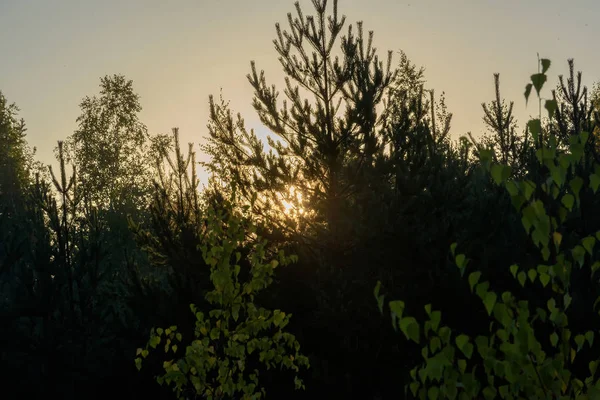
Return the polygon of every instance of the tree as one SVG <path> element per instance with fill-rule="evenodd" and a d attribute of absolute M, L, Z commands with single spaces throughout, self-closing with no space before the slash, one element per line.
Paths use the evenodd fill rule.
<path fill-rule="evenodd" d="M 320 232 L 328 233 L 319 240 L 332 251 L 346 242 L 352 242 L 348 229 L 353 197 L 367 189 L 368 172 L 375 164 L 383 149 L 383 143 L 376 130 L 381 122 L 377 108 L 394 76 L 391 70 L 391 52 L 388 56 L 387 67 L 380 61 L 372 44 L 373 32 L 365 36 L 360 21 L 356 36 L 350 24 L 346 36 L 341 36 L 346 18 L 338 16 L 337 1 L 333 1 L 333 14 L 327 15 L 327 0 L 313 0 L 316 16 L 305 16 L 296 2 L 297 18 L 288 13 L 289 33 L 276 24 L 277 40 L 273 41 L 286 77 L 285 100 L 279 104 L 277 89 L 268 86 L 263 70 L 259 74 L 253 61 L 248 79 L 255 92 L 253 104 L 260 119 L 277 137 L 267 139 L 271 149 L 268 153 L 253 131 L 246 131 L 241 115 L 235 121 L 227 103 L 210 98 L 209 142 L 202 149 L 213 158 L 206 165 L 211 172 L 237 187 L 246 203 L 256 195 L 255 212 L 291 236 L 302 234 L 311 237 Z M 286 208 L 296 209 L 297 213 L 286 213 Z M 300 225 L 306 228 L 299 233 Z M 339 53 L 334 47 L 339 43 Z"/>
<path fill-rule="evenodd" d="M 24 194 L 28 186 L 32 183 L 33 161 L 35 149 L 31 150 L 27 144 L 26 139 L 26 127 L 23 119 L 17 119 L 19 109 L 15 103 L 9 104 L 5 96 L 0 91 L 0 212 L 16 211 L 15 208 L 20 206 Z"/>
<path fill-rule="evenodd" d="M 333 1 L 333 13 L 328 14 L 327 1 L 313 1 L 315 16 L 305 16 L 296 2 L 296 18 L 288 13 L 289 32 L 277 25 L 275 45 L 286 77 L 283 102 L 279 101 L 277 89 L 268 85 L 263 71 L 259 73 L 254 63 L 248 78 L 255 91 L 254 106 L 262 123 L 275 135 L 268 139 L 269 151 L 253 132 L 246 130 L 241 116 L 234 118 L 227 102 L 210 99 L 211 113 L 208 143 L 202 148 L 213 159 L 204 165 L 225 184 L 235 186 L 247 205 L 256 196 L 254 212 L 270 229 L 268 238 L 290 243 L 300 256 L 301 264 L 282 272 L 278 301 L 293 302 L 298 322 L 301 318 L 303 341 L 314 356 L 314 381 L 309 386 L 318 394 L 327 389 L 337 396 L 365 394 L 376 389 L 386 368 L 376 368 L 383 356 L 377 351 L 380 346 L 379 323 L 370 310 L 367 286 L 383 273 L 389 279 L 419 276 L 419 282 L 401 279 L 412 291 L 427 297 L 431 288 L 431 268 L 412 268 L 417 250 L 426 259 L 436 259 L 435 268 L 441 269 L 446 254 L 420 251 L 424 246 L 420 239 L 446 243 L 448 221 L 442 207 L 462 195 L 457 165 L 449 141 L 451 115 L 445 108 L 443 96 L 435 102 L 435 93 L 423 89 L 423 72 L 410 63 L 404 53 L 397 68 L 392 69 L 390 52 L 386 64 L 380 60 L 373 46 L 373 33 L 363 34 L 362 23 L 355 31 L 351 25 L 344 37 L 345 17 L 338 17 L 337 2 Z M 345 340 L 325 344 L 318 332 L 328 331 Z M 431 223 L 423 230 L 423 218 Z M 430 190 L 439 183 L 440 190 Z M 350 379 L 355 374 L 363 379 Z"/>
<path fill-rule="evenodd" d="M 146 224 L 140 224 L 130 219 L 129 226 L 134 235 L 137 244 L 147 255 L 149 269 L 144 265 L 131 265 L 129 285 L 134 295 L 130 298 L 135 303 L 134 308 L 139 317 L 163 315 L 158 309 L 165 310 L 164 315 L 174 318 L 173 310 L 185 310 L 192 302 L 200 306 L 210 284 L 210 269 L 202 257 L 202 252 L 198 245 L 205 235 L 205 208 L 200 197 L 196 172 L 195 154 L 190 143 L 188 155 L 184 155 L 180 145 L 178 128 L 174 128 L 172 139 L 174 146 L 174 158 L 169 154 L 166 142 L 158 150 L 162 156 L 156 159 L 157 179 L 154 183 L 152 198 L 149 208 L 149 217 Z M 153 279 L 158 276 L 165 278 L 169 291 L 163 296 L 157 294 L 161 288 Z M 180 331 L 185 331 L 182 321 L 179 321 Z"/>
<path fill-rule="evenodd" d="M 575 77 L 574 70 L 574 59 L 568 59 L 569 71 L 569 75 L 565 82 L 563 75 L 559 75 L 559 83 L 557 89 L 552 91 L 553 100 L 556 105 L 555 112 L 555 123 L 554 127 L 557 138 L 562 146 L 568 146 L 570 136 L 579 134 L 584 131 L 593 132 L 595 128 L 594 119 L 593 120 L 594 105 L 588 95 L 588 90 L 586 86 L 582 86 L 582 74 L 580 70 Z M 590 136 L 588 146 L 593 138 Z M 598 157 L 596 161 L 600 160 Z"/>
<path fill-rule="evenodd" d="M 194 338 L 185 348 L 178 351 L 178 344 L 190 339 L 180 333 L 177 326 L 153 329 L 147 346 L 137 350 L 136 367 L 141 370 L 143 358 L 148 357 L 150 348 L 155 349 L 162 343 L 168 359 L 163 364 L 164 374 L 157 377 L 157 381 L 172 386 L 179 399 L 186 399 L 189 394 L 215 399 L 239 398 L 248 400 L 263 398 L 266 392 L 259 379 L 263 372 L 254 367 L 290 369 L 297 375 L 301 367 L 309 367 L 308 359 L 299 352 L 300 345 L 294 336 L 284 330 L 291 316 L 280 310 L 269 310 L 259 306 L 254 297 L 272 283 L 275 269 L 295 261 L 295 257 L 285 255 L 283 251 L 276 251 L 263 239 L 256 235 L 256 230 L 246 215 L 237 215 L 231 207 L 227 212 L 208 208 L 206 218 L 205 235 L 196 243 L 210 272 L 211 290 L 204 293 L 208 307 L 198 307 L 194 304 L 189 305 L 195 318 Z M 302 380 L 294 376 L 295 389 L 303 388 Z M 246 259 L 248 266 L 243 266 L 242 258 Z M 248 247 L 251 251 L 243 255 Z"/>
<path fill-rule="evenodd" d="M 82 114 L 77 118 L 78 128 L 67 140 L 68 152 L 78 169 L 83 190 L 89 194 L 93 205 L 103 209 L 118 209 L 126 204 L 138 208 L 145 204 L 151 185 L 151 178 L 148 166 L 147 152 L 149 144 L 149 137 L 146 126 L 140 121 L 138 115 L 142 108 L 139 101 L 139 95 L 134 92 L 132 80 L 128 80 L 122 75 L 104 76 L 100 81 L 100 96 L 85 97 L 80 104 Z"/>
<path fill-rule="evenodd" d="M 512 114 L 514 103 L 511 101 L 507 106 L 500 94 L 500 74 L 494 74 L 495 90 L 495 100 L 488 104 L 482 103 L 484 114 L 483 121 L 487 126 L 491 134 L 483 139 L 483 147 L 494 149 L 494 154 L 499 162 L 510 165 L 516 173 L 523 173 L 525 166 L 520 164 L 525 158 L 525 153 L 529 147 L 527 135 L 521 135 L 517 133 L 517 122 Z"/>
<path fill-rule="evenodd" d="M 508 270 L 523 289 L 518 293 L 508 290 L 500 294 L 498 282 L 482 281 L 481 270 L 472 270 L 468 275 L 469 290 L 478 297 L 490 323 L 486 331 L 476 337 L 441 324 L 442 312 L 433 308 L 431 304 L 425 306 L 426 319 L 423 325 L 405 312 L 406 304 L 398 300 L 388 302 L 394 329 L 400 329 L 409 340 L 425 344 L 421 351 L 422 361 L 410 371 L 411 382 L 407 387 L 415 398 L 466 399 L 485 398 L 578 399 L 599 398 L 600 382 L 596 377 L 598 348 L 593 345 L 598 322 L 596 307 L 600 299 L 600 289 L 597 284 L 597 242 L 600 238 L 597 221 L 587 232 L 569 226 L 586 205 L 582 198 L 596 195 L 600 182 L 598 163 L 588 170 L 580 167 L 587 164 L 586 145 L 589 138 L 589 132 L 572 133 L 567 149 L 560 149 L 561 144 L 554 131 L 542 132 L 540 118 L 529 122 L 528 127 L 537 144 L 537 161 L 546 167 L 548 172 L 541 184 L 511 176 L 511 166 L 493 162 L 492 152 L 480 152 L 482 164 L 496 184 L 505 189 L 512 198 L 514 207 L 521 216 L 523 227 L 540 254 L 537 259 L 512 264 Z M 462 253 L 457 253 L 455 243 L 450 247 L 453 259 L 462 277 L 473 263 Z M 538 97 L 550 62 L 542 59 L 544 78 L 532 75 L 532 84 L 537 86 Z M 582 296 L 581 275 L 587 281 L 593 281 L 595 287 Z M 381 312 L 384 305 L 379 283 L 374 292 Z M 550 106 L 548 115 L 552 120 L 554 107 Z M 535 289 L 533 298 L 524 296 Z"/>

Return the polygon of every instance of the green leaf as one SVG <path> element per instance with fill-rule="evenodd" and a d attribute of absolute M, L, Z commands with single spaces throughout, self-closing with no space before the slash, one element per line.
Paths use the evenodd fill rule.
<path fill-rule="evenodd" d="M 497 397 L 496 394 L 496 390 L 495 388 L 490 386 L 486 386 L 482 391 L 485 399 L 487 400 L 494 399 Z"/>
<path fill-rule="evenodd" d="M 557 101 L 553 99 L 551 100 L 546 100 L 545 103 L 545 108 L 548 112 L 549 119 L 552 119 L 557 108 Z"/>
<path fill-rule="evenodd" d="M 510 326 L 512 322 L 512 319 L 508 308 L 505 304 L 501 303 L 497 303 L 494 307 L 493 311 L 494 317 L 498 322 L 499 322 L 506 328 Z"/>
<path fill-rule="evenodd" d="M 542 65 L 542 73 L 544 74 L 549 68 L 551 64 L 551 61 L 548 59 L 541 59 L 540 61 Z"/>
<path fill-rule="evenodd" d="M 580 351 L 582 348 L 585 341 L 585 339 L 583 335 L 577 335 L 574 340 L 577 345 L 577 351 Z"/>
<path fill-rule="evenodd" d="M 394 300 L 396 301 L 391 301 L 389 302 L 389 306 L 391 311 L 395 316 L 396 318 L 401 319 L 405 308 L 405 304 L 404 302 L 399 300 Z"/>
<path fill-rule="evenodd" d="M 540 91 L 547 79 L 546 75 L 543 73 L 537 73 L 539 74 L 535 74 L 531 75 L 531 80 L 535 89 L 536 89 L 537 95 L 539 96 Z"/>
<path fill-rule="evenodd" d="M 471 291 L 472 293 L 473 291 L 474 285 L 478 283 L 479 279 L 480 279 L 481 273 L 480 271 L 475 271 L 470 274 L 468 279 Z"/>
<path fill-rule="evenodd" d="M 142 367 L 142 359 L 138 357 L 135 360 L 135 365 L 138 371 L 140 371 Z"/>
<path fill-rule="evenodd" d="M 565 293 L 565 295 L 563 297 L 564 309 L 566 310 L 569 306 L 571 304 L 572 298 L 569 294 L 570 293 Z"/>
<path fill-rule="evenodd" d="M 399 325 L 401 330 L 407 338 L 412 340 L 418 344 L 419 342 L 419 336 L 420 328 L 415 318 L 413 317 L 406 317 L 401 319 Z"/>
<path fill-rule="evenodd" d="M 540 281 L 541 282 L 543 287 L 546 287 L 550 280 L 550 276 L 546 273 L 541 273 L 539 277 Z"/>
<path fill-rule="evenodd" d="M 557 336 L 556 332 L 553 332 L 550 336 L 550 341 L 553 347 L 556 347 L 559 339 L 558 334 Z"/>
<path fill-rule="evenodd" d="M 486 309 L 488 313 L 488 315 L 491 315 L 492 311 L 497 300 L 497 296 L 496 293 L 492 292 L 488 292 L 485 296 L 484 300 L 484 304 Z"/>
<path fill-rule="evenodd" d="M 579 198 L 579 194 L 581 189 L 583 186 L 584 182 L 582 178 L 578 176 L 577 176 L 572 179 L 571 180 L 569 184 L 576 198 Z"/>
<path fill-rule="evenodd" d="M 553 232 L 553 241 L 557 249 L 559 248 L 562 241 L 562 234 L 558 232 Z"/>
<path fill-rule="evenodd" d="M 544 244 L 544 246 L 541 251 L 543 258 L 544 261 L 548 261 L 551 253 L 550 252 L 550 251 L 546 244 Z"/>
<path fill-rule="evenodd" d="M 455 252 L 457 245 L 457 243 L 455 242 L 451 244 L 450 249 L 452 255 L 455 256 Z"/>
<path fill-rule="evenodd" d="M 535 141 L 536 139 L 536 142 L 541 132 L 541 123 L 539 119 L 531 119 L 527 124 L 527 126 L 532 135 Z"/>
<path fill-rule="evenodd" d="M 231 315 L 236 323 L 239 317 L 239 313 L 241 306 L 241 304 L 234 304 L 233 306 L 232 304 Z M 381 296 L 382 298 L 382 303 L 383 301 L 383 296 Z M 381 310 L 380 312 L 382 312 Z"/>
<path fill-rule="evenodd" d="M 510 271 L 514 278 L 516 278 L 516 275 L 518 271 L 518 265 L 514 264 L 510 266 Z"/>
<path fill-rule="evenodd" d="M 449 327 L 445 326 L 444 326 L 440 328 L 438 334 L 441 340 L 445 343 L 449 343 L 450 338 L 452 333 Z"/>
<path fill-rule="evenodd" d="M 536 187 L 535 183 L 529 180 L 527 180 L 521 183 L 522 189 L 526 199 L 529 200 L 531 197 Z"/>
<path fill-rule="evenodd" d="M 152 336 L 149 341 L 149 345 L 154 349 L 160 344 L 161 340 L 162 339 L 158 336 Z"/>
<path fill-rule="evenodd" d="M 493 158 L 493 151 L 489 149 L 483 149 L 479 151 L 479 155 L 480 161 L 484 166 L 489 164 Z"/>
<path fill-rule="evenodd" d="M 591 277 L 593 278 L 595 273 L 600 267 L 600 261 L 596 261 L 592 264 L 591 269 Z"/>
<path fill-rule="evenodd" d="M 431 314 L 432 308 L 431 309 L 431 304 L 426 304 L 424 307 L 425 310 L 428 316 L 432 315 Z"/>
<path fill-rule="evenodd" d="M 521 197 L 517 195 L 519 194 L 519 189 L 517 183 L 514 181 L 510 181 L 506 183 L 506 188 L 509 193 L 512 197 Z"/>
<path fill-rule="evenodd" d="M 455 342 L 459 350 L 461 350 L 466 357 L 470 359 L 472 354 L 473 349 L 473 345 L 469 342 L 469 337 L 466 335 L 462 334 L 458 336 L 457 336 L 455 340 Z"/>
<path fill-rule="evenodd" d="M 458 365 L 460 373 L 463 374 L 464 374 L 465 370 L 466 370 L 467 364 L 466 360 L 462 359 L 459 359 L 458 361 Z"/>
<path fill-rule="evenodd" d="M 525 230 L 527 234 L 529 234 L 531 229 L 532 225 L 530 218 L 527 216 L 523 216 L 521 220 L 522 223 Z"/>
<path fill-rule="evenodd" d="M 429 388 L 428 393 L 428 399 L 433 400 L 437 400 L 439 395 L 439 388 L 435 386 L 433 386 Z"/>
<path fill-rule="evenodd" d="M 582 241 L 583 246 L 588 253 L 588 254 L 592 255 L 592 252 L 595 245 L 596 240 L 593 236 L 589 236 L 585 238 Z"/>
<path fill-rule="evenodd" d="M 598 361 L 590 361 L 589 365 L 589 369 L 592 377 L 594 376 L 597 370 L 598 365 Z"/>
<path fill-rule="evenodd" d="M 279 310 L 274 310 L 273 315 L 273 324 L 275 327 L 279 327 L 285 319 L 285 313 Z"/>
<path fill-rule="evenodd" d="M 489 282 L 485 282 L 478 284 L 476 287 L 476 293 L 482 300 L 484 299 L 486 294 L 489 287 Z"/>
<path fill-rule="evenodd" d="M 594 339 L 594 335 L 595 335 L 593 331 L 589 331 L 585 333 L 585 337 L 588 342 L 590 347 L 594 346 L 593 345 Z"/>
<path fill-rule="evenodd" d="M 526 275 L 525 272 L 521 271 L 518 274 L 518 280 L 522 287 L 524 287 L 526 279 Z"/>
<path fill-rule="evenodd" d="M 481 356 L 485 358 L 489 348 L 488 338 L 484 336 L 478 336 L 475 340 L 476 345 L 479 353 Z"/>
<path fill-rule="evenodd" d="M 556 308 L 556 302 L 554 298 L 550 298 L 547 302 L 547 307 L 550 312 L 554 311 Z"/>
<path fill-rule="evenodd" d="M 528 272 L 528 276 L 530 280 L 532 283 L 534 282 L 536 277 L 537 277 L 537 271 L 534 269 L 530 269 Z"/>
<path fill-rule="evenodd" d="M 528 85 L 527 83 L 524 94 L 526 100 L 526 104 L 527 106 L 529 95 L 530 97 L 531 90 L 533 86 L 530 82 Z"/>
<path fill-rule="evenodd" d="M 569 193 L 567 193 L 562 197 L 561 202 L 569 211 L 572 211 L 575 199 L 573 195 Z"/>
<path fill-rule="evenodd" d="M 510 166 L 507 166 L 498 164 L 494 164 L 491 168 L 491 174 L 496 184 L 500 184 L 506 181 L 510 176 L 511 170 Z"/>
<path fill-rule="evenodd" d="M 585 250 L 582 246 L 578 245 L 577 245 L 571 251 L 573 259 L 578 263 L 580 267 L 583 266 L 585 259 Z"/>
<path fill-rule="evenodd" d="M 414 397 L 417 397 L 417 393 L 420 385 L 419 382 L 411 382 L 409 386 L 412 394 L 413 394 Z"/>
<path fill-rule="evenodd" d="M 435 336 L 433 336 L 430 341 L 430 348 L 432 353 L 434 353 L 441 348 L 441 342 L 439 337 Z"/>

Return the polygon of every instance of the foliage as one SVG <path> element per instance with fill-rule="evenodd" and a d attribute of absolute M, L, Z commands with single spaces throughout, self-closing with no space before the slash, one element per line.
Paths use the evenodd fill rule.
<path fill-rule="evenodd" d="M 21 198 L 25 193 L 29 185 L 33 183 L 33 179 L 34 168 L 36 164 L 33 158 L 35 153 L 35 149 L 30 149 L 26 142 L 26 127 L 23 119 L 17 119 L 19 109 L 15 103 L 9 104 L 5 96 L 0 91 L 0 212 L 4 213 L 12 211 L 21 203 Z"/>
<path fill-rule="evenodd" d="M 592 175 L 582 175 L 580 166 L 585 163 L 585 146 L 589 136 L 588 132 L 572 133 L 567 151 L 561 151 L 557 146 L 557 138 L 551 133 L 547 135 L 548 141 L 536 151 L 538 162 L 550 170 L 548 178 L 539 188 L 533 181 L 510 179 L 512 169 L 507 165 L 492 163 L 490 152 L 482 154 L 482 162 L 496 183 L 508 191 L 515 207 L 521 213 L 523 226 L 541 253 L 543 261 L 537 267 L 528 269 L 512 264 L 509 271 L 521 286 L 537 284 L 548 289 L 544 293 L 547 300 L 543 307 L 534 307 L 528 300 L 520 300 L 508 290 L 500 294 L 490 288 L 490 281 L 480 282 L 481 271 L 472 271 L 468 275 L 470 290 L 478 295 L 491 321 L 488 335 L 471 336 L 455 331 L 441 324 L 441 311 L 433 310 L 430 304 L 424 307 L 429 318 L 421 326 L 414 317 L 404 315 L 405 303 L 401 301 L 389 301 L 393 326 L 400 329 L 407 338 L 417 343 L 425 342 L 422 351 L 423 363 L 411 370 L 412 383 L 408 386 L 413 396 L 424 399 L 449 398 L 496 398 L 598 398 L 600 394 L 600 381 L 595 377 L 598 360 L 589 361 L 589 374 L 577 374 L 574 367 L 582 351 L 593 346 L 596 329 L 579 332 L 573 330 L 569 323 L 568 311 L 573 299 L 574 291 L 572 280 L 576 270 L 584 270 L 593 280 L 600 263 L 595 258 L 595 244 L 600 238 L 600 232 L 575 241 L 563 239 L 565 222 L 579 208 L 582 193 L 587 191 L 596 192 L 600 183 L 600 165 L 595 165 Z M 463 254 L 457 254 L 455 243 L 450 248 L 463 277 L 470 261 Z M 528 128 L 535 140 L 542 135 L 540 119 L 529 121 Z M 536 74 L 532 76 L 532 84 L 539 92 L 545 79 Z M 384 299 L 378 283 L 374 292 L 381 311 Z M 585 304 L 587 312 L 594 312 L 600 297 L 592 304 Z M 541 59 L 544 75 L 550 64 L 549 60 Z M 553 200 L 560 202 L 560 207 L 553 207 Z"/>
<path fill-rule="evenodd" d="M 118 311 L 118 284 L 105 251 L 106 230 L 78 187 L 75 171 L 69 176 L 67 172 L 62 143 L 58 142 L 60 171 L 57 177 L 50 168 L 55 193 L 45 181 L 38 179 L 28 190 L 24 199 L 24 213 L 19 216 L 13 230 L 3 231 L 2 243 L 5 251 L 0 252 L 0 263 L 7 267 L 1 281 L 6 302 L 2 308 L 3 325 L 2 340 L 15 344 L 2 353 L 3 364 L 10 372 L 5 376 L 17 375 L 21 377 L 14 381 L 33 380 L 38 384 L 18 388 L 18 395 L 36 397 L 55 394 L 70 396 L 81 391 L 83 386 L 91 387 L 86 375 L 105 370 L 117 359 L 118 347 L 122 339 L 117 336 L 118 324 L 113 322 L 125 316 Z M 11 385 L 4 389 L 10 394 Z M 93 384 L 100 386 L 100 381 Z"/>
<path fill-rule="evenodd" d="M 491 135 L 486 137 L 478 147 L 493 149 L 494 161 L 506 165 L 510 165 L 513 170 L 513 174 L 519 175 L 525 172 L 526 165 L 522 165 L 526 158 L 524 153 L 530 148 L 527 135 L 522 136 L 517 133 L 517 123 L 512 113 L 514 104 L 512 101 L 507 105 L 501 97 L 500 92 L 499 74 L 494 74 L 495 88 L 496 98 L 490 104 L 482 103 L 484 114 L 484 121 L 491 131 Z"/>
<path fill-rule="evenodd" d="M 277 100 L 279 95 L 275 88 L 268 85 L 263 72 L 258 72 L 253 61 L 248 79 L 254 90 L 253 104 L 262 123 L 278 137 L 267 139 L 271 151 L 267 152 L 254 132 L 246 130 L 242 118 L 234 119 L 227 103 L 210 100 L 211 114 L 208 144 L 202 148 L 213 159 L 204 166 L 226 182 L 235 183 L 246 204 L 256 195 L 254 213 L 287 234 L 297 238 L 298 233 L 314 239 L 314 234 L 325 233 L 311 245 L 343 246 L 353 241 L 348 229 L 351 198 L 357 192 L 365 189 L 358 184 L 365 181 L 364 171 L 369 171 L 384 146 L 376 131 L 381 122 L 376 110 L 394 76 L 389 55 L 386 66 L 380 61 L 372 44 L 373 34 L 364 35 L 360 21 L 356 35 L 350 25 L 344 37 L 345 16 L 338 16 L 337 0 L 333 1 L 333 13 L 328 16 L 326 0 L 313 0 L 316 15 L 305 16 L 296 2 L 297 18 L 288 13 L 290 31 L 283 30 L 277 23 L 275 46 L 286 77 L 285 99 L 282 105 Z M 289 215 L 284 212 L 286 202 L 302 212 L 298 215 Z"/>
<path fill-rule="evenodd" d="M 83 98 L 77 131 L 57 148 L 58 169 L 40 171 L 26 142 L 25 124 L 0 93 L 0 343 L 0 370 L 5 398 L 101 398 L 114 397 L 155 398 L 259 398 L 364 398 L 378 400 L 399 398 L 397 387 L 407 383 L 420 396 L 472 397 L 575 397 L 578 390 L 593 398 L 597 378 L 589 376 L 600 358 L 600 347 L 592 345 L 600 318 L 595 311 L 600 285 L 595 274 L 600 223 L 599 168 L 600 86 L 589 94 L 570 59 L 569 72 L 552 94 L 543 99 L 549 61 L 542 58 L 525 91 L 528 98 L 535 89 L 540 118 L 520 128 L 513 116 L 513 103 L 500 97 L 500 75 L 494 75 L 496 94 L 482 109 L 488 132 L 479 140 L 452 130 L 452 116 L 441 93 L 427 86 L 424 68 L 414 65 L 401 50 L 397 64 L 379 57 L 371 33 L 360 22 L 349 27 L 334 1 L 312 0 L 314 15 L 305 15 L 298 3 L 286 29 L 276 24 L 275 46 L 286 78 L 280 94 L 253 62 L 248 76 L 259 120 L 273 135 L 265 142 L 232 113 L 227 102 L 210 97 L 209 139 L 201 148 L 212 161 L 203 164 L 211 173 L 208 187 L 200 189 L 193 144 L 186 153 L 177 133 L 149 135 L 140 119 L 141 105 L 132 82 L 117 74 L 100 79 L 100 95 Z M 406 299 L 390 303 L 395 328 L 427 345 L 423 352 L 409 340 L 403 342 L 373 308 L 372 287 L 378 279 L 389 291 L 386 296 Z M 306 390 L 291 391 L 293 379 Z M 310 370 L 298 377 L 310 358 Z M 544 106 L 550 118 L 540 117 Z"/>
<path fill-rule="evenodd" d="M 174 128 L 170 140 L 158 145 L 156 151 L 158 155 L 155 160 L 155 169 L 157 173 L 149 209 L 150 215 L 148 226 L 151 229 L 144 229 L 131 218 L 129 222 L 130 226 L 135 235 L 138 244 L 149 255 L 151 264 L 155 266 L 162 266 L 166 264 L 174 270 L 179 279 L 188 278 L 190 274 L 201 274 L 204 268 L 196 263 L 189 264 L 188 260 L 201 260 L 201 255 L 196 246 L 203 236 L 203 207 L 198 191 L 199 183 L 196 172 L 195 154 L 190 143 L 187 157 L 183 154 L 180 146 L 178 129 Z M 178 291 L 183 291 L 199 292 L 197 287 L 185 288 L 175 283 L 174 288 Z M 169 154 L 169 147 L 172 142 L 174 153 L 174 159 Z"/>
<path fill-rule="evenodd" d="M 137 247 L 142 250 L 147 257 L 147 262 L 129 264 L 128 273 L 129 305 L 144 325 L 148 327 L 177 320 L 181 333 L 194 326 L 187 310 L 190 303 L 201 304 L 210 286 L 210 269 L 202 257 L 202 252 L 198 245 L 202 242 L 205 235 L 205 204 L 198 191 L 198 179 L 196 173 L 195 154 L 190 143 L 188 155 L 183 153 L 180 144 L 178 131 L 175 127 L 169 140 L 157 145 L 156 152 L 161 155 L 155 159 L 157 173 L 147 219 L 142 222 L 129 218 L 129 227 L 134 236 Z"/>
<path fill-rule="evenodd" d="M 146 156 L 149 138 L 146 127 L 139 119 L 138 115 L 142 108 L 139 101 L 139 95 L 133 90 L 133 81 L 127 80 L 123 75 L 104 76 L 100 80 L 100 96 L 85 97 L 80 104 L 82 114 L 77 118 L 78 128 L 67 140 L 68 153 L 78 167 L 82 186 L 86 192 L 90 193 L 92 204 L 96 207 L 104 209 L 117 208 L 132 203 L 139 207 L 147 202 L 142 200 L 147 196 L 151 183 L 147 164 L 149 160 Z"/>
<path fill-rule="evenodd" d="M 209 399 L 232 398 L 254 399 L 263 397 L 266 391 L 260 386 L 258 369 L 250 370 L 251 361 L 256 359 L 268 369 L 279 366 L 298 372 L 300 367 L 308 365 L 308 359 L 299 353 L 300 346 L 293 335 L 283 331 L 292 316 L 280 310 L 271 311 L 256 305 L 254 301 L 256 295 L 272 283 L 275 268 L 280 265 L 285 266 L 294 260 L 294 256 L 287 256 L 281 251 L 270 260 L 266 241 L 252 237 L 255 230 L 247 219 L 230 212 L 228 215 L 209 209 L 206 237 L 200 246 L 206 263 L 210 266 L 210 279 L 215 288 L 206 294 L 206 299 L 213 308 L 207 313 L 200 310 L 193 304 L 189 307 L 196 318 L 195 339 L 178 354 L 178 343 L 183 343 L 183 337 L 174 326 L 166 329 L 158 328 L 152 330 L 150 339 L 145 349 L 137 349 L 136 365 L 141 368 L 142 359 L 148 356 L 149 348 L 156 349 L 158 345 L 164 343 L 165 354 L 172 350 L 174 359 L 163 363 L 165 374 L 157 378 L 159 383 L 172 384 L 180 399 L 189 391 Z M 248 256 L 250 267 L 247 280 L 240 280 L 241 269 L 239 262 L 242 256 L 240 249 L 250 239 L 252 251 Z M 296 388 L 303 387 L 301 379 L 295 377 Z"/>

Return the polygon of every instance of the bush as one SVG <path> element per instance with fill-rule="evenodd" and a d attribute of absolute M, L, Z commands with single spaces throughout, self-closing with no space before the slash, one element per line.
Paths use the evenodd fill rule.
<path fill-rule="evenodd" d="M 293 256 L 286 256 L 283 251 L 276 252 L 269 249 L 266 241 L 256 236 L 256 230 L 245 217 L 236 215 L 230 210 L 215 211 L 210 209 L 207 218 L 207 234 L 200 245 L 204 259 L 210 267 L 210 280 L 215 288 L 206 295 L 207 302 L 214 306 L 208 313 L 198 310 L 193 303 L 190 307 L 196 318 L 194 339 L 181 351 L 178 346 L 184 339 L 175 326 L 152 329 L 150 338 L 146 348 L 137 350 L 136 366 L 141 369 L 142 359 L 147 357 L 150 351 L 164 344 L 164 352 L 173 354 L 175 359 L 163 362 L 164 375 L 156 377 L 158 382 L 174 386 L 174 390 L 181 400 L 190 393 L 210 399 L 236 398 L 249 399 L 262 399 L 266 393 L 259 381 L 260 371 L 252 366 L 262 365 L 268 369 L 279 366 L 295 372 L 295 388 L 304 388 L 302 380 L 296 375 L 301 367 L 309 367 L 308 359 L 299 352 L 300 346 L 293 334 L 283 331 L 292 316 L 280 310 L 271 311 L 256 305 L 254 301 L 256 295 L 272 283 L 275 269 L 280 265 L 285 266 L 297 259 Z M 247 258 L 250 268 L 245 280 L 239 274 L 246 275 L 239 265 L 242 255 L 241 249 L 250 247 Z"/>

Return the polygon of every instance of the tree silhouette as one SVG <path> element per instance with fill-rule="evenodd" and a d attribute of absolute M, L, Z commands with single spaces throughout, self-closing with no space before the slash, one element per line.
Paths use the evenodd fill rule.
<path fill-rule="evenodd" d="M 82 114 L 77 118 L 78 128 L 68 139 L 65 146 L 68 154 L 78 167 L 83 190 L 90 194 L 92 203 L 97 207 L 104 209 L 118 209 L 126 204 L 134 208 L 142 208 L 147 203 L 151 182 L 148 166 L 152 162 L 146 157 L 148 153 L 149 137 L 146 126 L 139 120 L 138 114 L 142 110 L 138 94 L 134 92 L 133 81 L 127 80 L 123 75 L 104 76 L 100 80 L 100 96 L 85 97 L 80 104 Z"/>
<path fill-rule="evenodd" d="M 278 102 L 279 92 L 267 83 L 264 72 L 258 72 L 253 61 L 248 79 L 255 92 L 253 104 L 260 119 L 277 137 L 267 139 L 271 150 L 266 152 L 262 143 L 252 131 L 247 131 L 240 115 L 235 121 L 226 102 L 210 99 L 209 139 L 203 150 L 212 157 L 211 162 L 203 164 L 216 175 L 236 186 L 248 201 L 255 195 L 255 213 L 292 235 L 304 234 L 304 238 L 327 232 L 324 244 L 330 251 L 350 240 L 348 218 L 351 211 L 352 198 L 365 189 L 362 185 L 383 150 L 383 143 L 376 130 L 382 121 L 377 109 L 395 74 L 391 69 L 391 52 L 384 66 L 372 44 L 373 32 L 363 33 L 362 23 L 357 23 L 357 34 L 349 25 L 346 35 L 342 36 L 346 18 L 338 16 L 337 1 L 333 1 L 333 12 L 328 14 L 327 0 L 313 0 L 315 15 L 304 16 L 299 4 L 295 2 L 297 17 L 288 14 L 289 32 L 276 24 L 277 39 L 273 41 L 286 77 L 283 103 Z M 285 203 L 302 212 L 292 216 L 285 213 Z M 305 227 L 303 232 L 299 232 L 299 226 Z"/>

